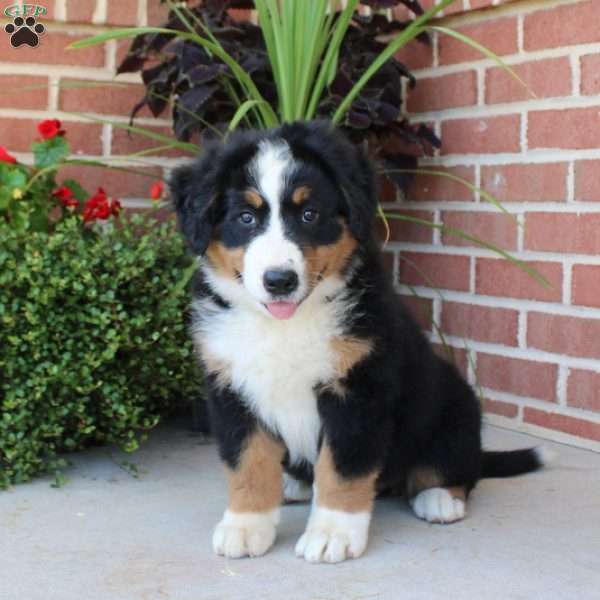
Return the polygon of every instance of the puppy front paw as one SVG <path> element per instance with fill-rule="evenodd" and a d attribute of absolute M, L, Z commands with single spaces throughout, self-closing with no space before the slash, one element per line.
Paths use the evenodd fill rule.
<path fill-rule="evenodd" d="M 297 556 L 302 557 L 312 563 L 324 562 L 331 563 L 337 563 L 352 558 L 357 558 L 362 555 L 367 546 L 369 525 L 371 516 L 370 512 L 351 513 L 319 507 L 314 507 L 306 530 L 297 543 L 295 550 Z"/>
<path fill-rule="evenodd" d="M 279 520 L 279 510 L 275 510 L 263 513 L 236 513 L 226 510 L 222 519 L 216 527 L 213 536 L 213 548 L 216 554 L 230 558 L 239 558 L 247 556 L 254 557 L 264 555 L 273 544 L 276 536 L 276 526 Z"/>

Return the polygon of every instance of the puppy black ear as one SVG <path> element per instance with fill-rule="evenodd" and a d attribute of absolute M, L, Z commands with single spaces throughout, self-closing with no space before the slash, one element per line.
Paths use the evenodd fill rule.
<path fill-rule="evenodd" d="M 209 243 L 215 222 L 215 207 L 217 192 L 217 175 L 216 166 L 218 162 L 219 147 L 211 146 L 205 150 L 200 158 L 192 164 L 181 166 L 174 170 L 170 178 L 169 183 L 173 204 L 177 217 L 179 227 L 193 252 L 198 255 L 204 254 Z"/>
<path fill-rule="evenodd" d="M 373 231 L 378 204 L 374 170 L 370 162 L 361 149 L 351 145 L 346 141 L 348 145 L 348 165 L 340 176 L 340 184 L 346 200 L 348 212 L 347 216 L 350 229 L 356 239 L 362 242 L 367 240 Z"/>
<path fill-rule="evenodd" d="M 306 123 L 294 123 L 282 127 L 282 136 L 289 142 L 294 154 L 303 160 L 314 163 L 322 168 L 342 192 L 345 200 L 345 214 L 350 229 L 355 238 L 361 242 L 366 241 L 372 233 L 377 209 L 377 199 L 374 169 L 362 150 L 353 144 L 328 121 L 314 121 Z"/>

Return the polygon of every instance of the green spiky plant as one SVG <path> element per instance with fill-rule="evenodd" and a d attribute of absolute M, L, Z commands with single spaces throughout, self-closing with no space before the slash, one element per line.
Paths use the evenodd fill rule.
<path fill-rule="evenodd" d="M 72 44 L 71 48 L 83 48 L 108 41 L 135 38 L 134 44 L 123 64 L 129 64 L 122 72 L 139 70 L 145 61 L 138 57 L 144 40 L 159 49 L 174 40 L 187 44 L 194 44 L 226 69 L 216 78 L 232 110 L 224 111 L 228 121 L 225 128 L 215 127 L 195 110 L 181 102 L 173 88 L 165 93 L 161 87 L 169 77 L 161 72 L 156 86 L 148 85 L 148 94 L 138 108 L 145 103 L 161 112 L 171 101 L 182 120 L 195 120 L 217 135 L 225 136 L 238 127 L 269 128 L 288 122 L 326 116 L 337 126 L 348 125 L 353 107 L 364 90 L 403 47 L 417 38 L 422 39 L 430 33 L 453 37 L 470 46 L 503 68 L 522 85 L 527 86 L 505 62 L 484 46 L 466 36 L 447 27 L 432 24 L 433 18 L 457 0 L 441 0 L 427 11 L 422 11 L 417 1 L 407 0 L 401 3 L 412 9 L 416 17 L 402 28 L 359 74 L 342 96 L 332 103 L 325 100 L 335 79 L 344 42 L 355 23 L 357 9 L 361 0 L 348 0 L 343 4 L 338 0 L 256 0 L 252 3 L 258 13 L 258 21 L 276 92 L 274 98 L 267 98 L 261 91 L 260 81 L 256 81 L 227 50 L 207 21 L 183 3 L 164 0 L 169 5 L 171 18 L 169 27 L 140 27 L 114 30 Z M 508 260 L 546 286 L 546 280 L 527 264 L 496 246 L 456 228 L 406 215 L 389 214 L 379 211 L 387 229 L 387 219 L 399 219 L 437 229 L 491 251 Z M 478 193 L 482 199 L 512 217 L 495 197 L 465 180 L 442 171 L 417 169 L 416 165 L 396 168 L 388 163 L 380 166 L 379 173 L 405 183 L 416 174 L 424 173 L 452 179 Z M 147 134 L 142 128 L 119 124 L 119 126 L 163 143 L 160 149 L 177 148 L 186 152 L 191 151 L 185 128 L 174 130 L 183 140 L 156 139 L 155 134 Z M 394 6 L 399 2 L 390 0 L 364 0 L 365 4 L 378 8 Z M 248 8 L 249 0 L 226 3 Z"/>
<path fill-rule="evenodd" d="M 254 4 L 276 90 L 276 99 L 266 100 L 253 79 L 225 48 L 206 22 L 185 4 L 166 0 L 172 14 L 171 27 L 138 27 L 113 30 L 71 44 L 71 49 L 83 48 L 115 40 L 136 38 L 129 57 L 136 61 L 136 41 L 145 39 L 159 50 L 170 40 L 195 44 L 227 67 L 222 84 L 235 108 L 229 119 L 224 135 L 238 127 L 270 128 L 295 120 L 308 120 L 324 114 L 319 108 L 336 74 L 340 53 L 355 17 L 360 0 L 348 0 L 342 8 L 340 0 L 255 0 Z M 418 12 L 416 18 L 404 26 L 364 70 L 328 115 L 335 125 L 344 125 L 354 102 L 376 74 L 408 43 L 433 31 L 460 39 L 500 65 L 525 86 L 517 74 L 496 55 L 477 42 L 449 28 L 430 24 L 437 14 L 457 0 L 441 0 L 427 11 L 418 10 L 418 2 L 403 2 Z M 517 265 L 545 285 L 545 280 L 526 264 L 494 245 L 458 229 L 407 216 L 380 213 L 383 219 L 394 218 L 414 221 L 462 238 L 494 252 Z M 483 199 L 509 215 L 496 198 L 466 181 L 442 171 L 420 170 L 414 166 L 410 168 L 390 168 L 389 162 L 379 169 L 381 174 L 406 180 L 420 172 L 451 178 L 479 193 Z M 199 147 L 186 141 L 173 139 L 141 127 L 113 122 L 116 126 L 161 143 L 160 149 L 175 148 L 194 155 Z M 376 6 L 391 6 L 398 3 L 385 0 L 371 0 L 367 3 Z M 163 108 L 170 99 L 150 90 Z M 249 2 L 220 3 L 247 6 Z"/>

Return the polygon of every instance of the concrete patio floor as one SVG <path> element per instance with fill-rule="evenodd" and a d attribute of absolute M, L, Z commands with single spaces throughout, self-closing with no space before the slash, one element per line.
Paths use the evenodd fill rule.
<path fill-rule="evenodd" d="M 430 525 L 416 519 L 398 498 L 378 502 L 367 552 L 361 559 L 336 565 L 313 565 L 294 557 L 293 549 L 307 518 L 309 505 L 285 506 L 276 546 L 262 559 L 227 560 L 213 555 L 210 544 L 212 529 L 222 513 L 226 495 L 224 477 L 214 447 L 172 425 L 156 432 L 142 450 L 131 457 L 101 448 L 74 456 L 66 487 L 52 489 L 47 478 L 0 493 L 0 600 L 123 600 L 352 599 L 510 599 L 577 600 L 600 599 L 600 455 L 555 444 L 543 442 L 560 453 L 556 464 L 547 470 L 519 478 L 483 481 L 472 494 L 467 520 L 450 526 Z M 485 435 L 487 447 L 505 449 L 540 444 L 536 438 L 487 427 Z M 141 472 L 137 480 L 120 466 L 122 459 L 135 463 Z"/>

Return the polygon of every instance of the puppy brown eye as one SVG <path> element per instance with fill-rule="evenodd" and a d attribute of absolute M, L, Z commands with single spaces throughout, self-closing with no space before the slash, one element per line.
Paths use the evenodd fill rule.
<path fill-rule="evenodd" d="M 248 226 L 253 225 L 256 223 L 256 218 L 252 213 L 248 211 L 245 211 L 240 214 L 238 218 L 240 222 L 244 225 Z"/>
<path fill-rule="evenodd" d="M 303 222 L 307 223 L 311 223 L 315 222 L 318 218 L 319 214 L 317 210 L 311 209 L 305 209 L 302 214 L 302 218 Z"/>

